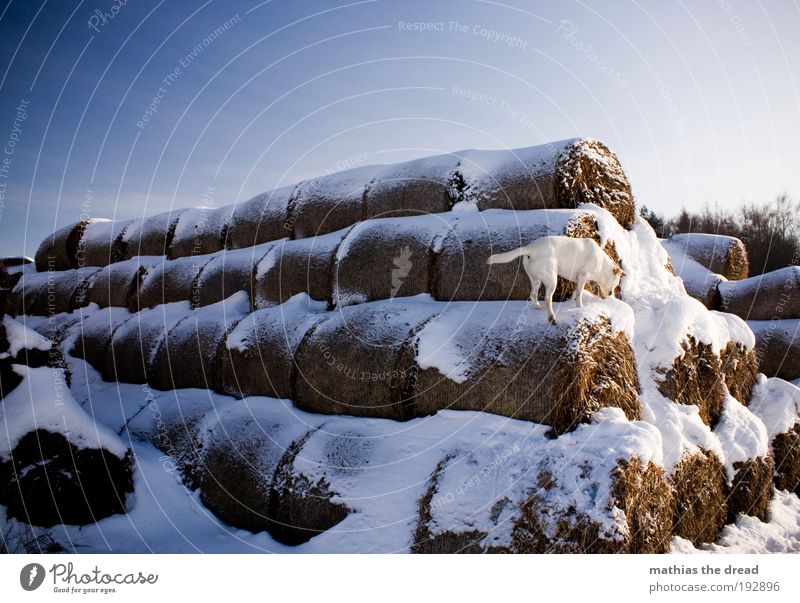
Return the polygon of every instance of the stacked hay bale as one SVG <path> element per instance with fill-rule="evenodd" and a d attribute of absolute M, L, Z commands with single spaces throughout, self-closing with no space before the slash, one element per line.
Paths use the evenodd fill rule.
<path fill-rule="evenodd" d="M 746 249 L 742 241 L 734 237 L 714 234 L 698 233 L 680 233 L 672 236 L 669 241 L 670 247 L 680 251 L 712 273 L 718 274 L 731 281 L 741 280 L 747 278 L 749 270 L 749 263 Z"/>
<path fill-rule="evenodd" d="M 116 221 L 102 220 L 94 220 L 83 229 L 78 246 L 78 257 L 81 265 L 102 267 L 125 259 L 127 254 L 126 245 L 123 236 L 127 227 L 131 224 L 132 220 L 120 220 Z"/>
<path fill-rule="evenodd" d="M 166 212 L 132 221 L 122 234 L 122 245 L 125 250 L 126 259 L 138 256 L 164 256 L 170 248 L 179 218 L 189 209 L 179 209 L 172 211 Z"/>

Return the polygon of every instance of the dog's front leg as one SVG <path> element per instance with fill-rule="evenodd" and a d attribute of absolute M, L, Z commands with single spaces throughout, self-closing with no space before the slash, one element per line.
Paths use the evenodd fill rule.
<path fill-rule="evenodd" d="M 577 307 L 582 308 L 583 306 L 583 292 L 588 279 L 585 274 L 579 274 L 577 282 L 575 291 L 573 294 L 573 298 L 575 301 Z"/>

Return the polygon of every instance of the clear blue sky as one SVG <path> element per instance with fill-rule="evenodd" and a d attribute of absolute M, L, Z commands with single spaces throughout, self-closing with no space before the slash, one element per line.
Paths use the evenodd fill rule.
<path fill-rule="evenodd" d="M 267 2 L 31 1 L 13 1 L 0 8 L 0 255 L 33 254 L 43 235 L 86 214 L 99 217 L 134 217 L 203 202 L 204 195 L 218 205 L 240 201 L 269 188 L 353 164 L 383 163 L 465 148 L 514 148 L 575 136 L 599 137 L 620 155 L 639 201 L 666 215 L 709 202 L 734 207 L 744 200 L 766 201 L 783 191 L 800 196 L 800 6 L 787 0 L 545 2 L 454 0 L 337 2 L 274 0 Z"/>

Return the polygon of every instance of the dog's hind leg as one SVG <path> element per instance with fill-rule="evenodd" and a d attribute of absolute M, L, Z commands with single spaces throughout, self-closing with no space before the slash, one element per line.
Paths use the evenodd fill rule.
<path fill-rule="evenodd" d="M 531 288 L 530 300 L 534 308 L 541 308 L 541 305 L 539 301 L 539 293 L 541 285 L 541 278 L 534 273 L 533 267 L 529 259 L 525 258 L 523 261 L 523 267 L 530 280 Z"/>
<path fill-rule="evenodd" d="M 556 321 L 553 309 L 553 295 L 554 295 L 557 283 L 557 276 L 554 274 L 552 279 L 549 278 L 544 281 L 545 289 L 545 301 L 548 313 L 548 319 L 551 324 L 556 324 Z"/>

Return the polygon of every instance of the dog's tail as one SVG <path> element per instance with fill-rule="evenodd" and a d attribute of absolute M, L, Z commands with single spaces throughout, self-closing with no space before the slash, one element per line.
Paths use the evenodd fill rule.
<path fill-rule="evenodd" d="M 512 261 L 518 257 L 523 256 L 528 254 L 528 249 L 525 247 L 521 247 L 504 253 L 491 255 L 487 260 L 487 264 L 491 264 L 506 263 Z"/>

